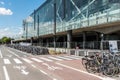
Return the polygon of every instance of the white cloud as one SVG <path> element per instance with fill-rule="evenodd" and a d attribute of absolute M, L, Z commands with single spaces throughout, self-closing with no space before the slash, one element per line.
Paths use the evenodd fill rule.
<path fill-rule="evenodd" d="M 3 31 L 8 31 L 9 29 L 10 28 L 7 28 L 3 29 Z"/>
<path fill-rule="evenodd" d="M 22 28 L 23 27 L 16 27 L 18 28 L 12 27 L 7 27 L 3 28 L 0 28 L 0 38 L 5 37 L 3 36 L 12 37 L 13 38 L 17 36 L 17 37 L 21 37 L 23 33 Z"/>
<path fill-rule="evenodd" d="M 12 15 L 13 13 L 10 9 L 2 8 L 0 8 L 0 15 Z"/>
<path fill-rule="evenodd" d="M 0 4 L 4 5 L 5 3 L 1 1 Z"/>

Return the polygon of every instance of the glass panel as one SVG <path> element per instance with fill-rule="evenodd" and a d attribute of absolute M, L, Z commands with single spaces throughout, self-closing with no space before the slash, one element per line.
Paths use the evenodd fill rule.
<path fill-rule="evenodd" d="M 120 20 L 120 0 L 55 0 L 56 1 L 56 32 L 61 32 L 73 29 L 79 29 L 77 28 L 87 27 L 93 25 L 102 24 L 104 23 L 116 21 Z M 39 35 L 53 34 L 54 30 L 54 5 L 53 0 L 48 0 L 30 15 L 33 19 L 33 22 L 29 24 L 28 29 L 28 36 L 32 37 L 33 36 L 37 36 L 38 31 L 39 31 Z M 26 34 L 26 27 L 23 33 L 23 36 L 27 35 Z M 38 20 L 37 16 L 39 15 L 39 26 L 38 25 Z M 38 28 L 39 27 L 39 30 L 37 30 Z"/>

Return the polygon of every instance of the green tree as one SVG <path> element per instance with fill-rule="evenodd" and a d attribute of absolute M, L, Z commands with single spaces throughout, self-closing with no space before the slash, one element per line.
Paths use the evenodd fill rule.
<path fill-rule="evenodd" d="M 11 42 L 11 38 L 7 37 L 3 37 L 0 41 L 2 43 L 6 44 Z"/>

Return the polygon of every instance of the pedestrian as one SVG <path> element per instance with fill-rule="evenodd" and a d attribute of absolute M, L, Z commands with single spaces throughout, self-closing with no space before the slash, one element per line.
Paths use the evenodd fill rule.
<path fill-rule="evenodd" d="M 79 52 L 79 45 L 77 45 L 75 49 L 75 55 L 77 56 Z"/>

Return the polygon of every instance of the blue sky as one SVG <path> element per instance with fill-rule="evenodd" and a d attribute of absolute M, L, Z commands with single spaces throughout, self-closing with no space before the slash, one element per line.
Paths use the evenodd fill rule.
<path fill-rule="evenodd" d="M 18 36 L 22 34 L 22 20 L 29 16 L 34 10 L 35 9 L 37 9 L 42 3 L 46 1 L 47 0 L 0 0 L 0 35 L 1 33 L 0 38 L 4 36 L 6 36 L 13 37 Z"/>

